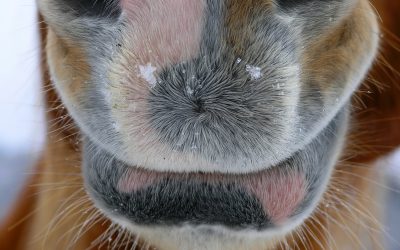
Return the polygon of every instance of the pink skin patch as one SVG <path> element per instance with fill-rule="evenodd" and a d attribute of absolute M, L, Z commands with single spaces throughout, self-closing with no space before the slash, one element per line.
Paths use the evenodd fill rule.
<path fill-rule="evenodd" d="M 234 183 L 246 189 L 250 193 L 255 195 L 260 201 L 267 215 L 275 225 L 283 225 L 289 217 L 293 214 L 300 203 L 304 200 L 306 193 L 306 183 L 304 175 L 295 171 L 289 172 L 276 169 L 267 170 L 256 173 L 239 175 L 231 174 L 212 174 L 188 173 L 184 174 L 172 173 L 149 171 L 137 168 L 133 168 L 128 170 L 126 174 L 121 177 L 117 187 L 119 191 L 126 193 L 131 193 L 147 187 L 156 184 L 166 178 L 173 178 L 195 182 L 205 182 L 210 184 L 221 183 Z"/>
<path fill-rule="evenodd" d="M 158 67 L 163 67 L 169 64 L 175 64 L 192 58 L 197 55 L 201 39 L 203 25 L 204 5 L 204 0 L 122 0 L 121 5 L 133 30 L 134 37 L 132 37 L 134 46 L 132 50 L 137 56 L 139 63 L 146 65 L 149 63 Z"/>
<path fill-rule="evenodd" d="M 131 169 L 133 170 L 128 170 L 128 172 L 120 178 L 119 182 L 117 187 L 120 192 L 126 193 L 130 193 L 135 192 L 141 189 L 143 189 L 153 184 L 157 181 L 168 176 L 168 174 L 164 173 L 159 173 L 159 174 L 153 171 L 148 171 L 141 169 Z"/>
<path fill-rule="evenodd" d="M 245 187 L 257 196 L 262 203 L 263 206 L 268 215 L 276 225 L 283 225 L 289 216 L 293 214 L 298 206 L 304 198 L 306 194 L 306 188 L 304 175 L 297 173 L 298 172 L 285 173 L 277 171 L 273 171 L 266 174 L 261 174 L 252 180 L 245 183 Z"/>

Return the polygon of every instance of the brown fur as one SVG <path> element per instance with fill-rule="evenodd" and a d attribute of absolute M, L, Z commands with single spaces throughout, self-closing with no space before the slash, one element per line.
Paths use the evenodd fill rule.
<path fill-rule="evenodd" d="M 305 62 L 305 71 L 310 75 L 307 77 L 317 77 L 315 82 L 319 84 L 322 90 L 327 91 L 347 87 L 345 86 L 334 86 L 327 80 L 332 72 L 336 72 L 339 74 L 348 70 L 349 65 L 352 65 L 351 61 L 360 60 L 359 55 L 363 55 L 363 51 L 370 51 L 372 44 L 367 42 L 366 47 L 360 46 L 358 37 L 362 37 L 369 33 L 369 25 L 363 25 L 366 23 L 370 23 L 370 17 L 365 16 L 363 12 L 367 9 L 368 2 L 364 1 L 359 1 L 353 12 L 351 13 L 349 18 L 345 18 L 333 28 L 329 35 L 323 36 L 312 43 L 312 44 L 307 50 L 303 59 Z M 322 69 L 327 72 L 321 73 Z"/>
<path fill-rule="evenodd" d="M 374 4 L 381 16 L 384 34 L 384 40 L 378 61 L 367 80 L 354 97 L 355 114 L 352 132 L 349 136 L 349 140 L 346 158 L 340 162 L 333 177 L 330 188 L 316 213 L 307 222 L 308 230 L 304 230 L 304 237 L 299 236 L 300 231 L 288 236 L 288 244 L 297 249 L 324 249 L 328 242 L 334 241 L 333 248 L 342 250 L 345 245 L 351 249 L 361 248 L 363 244 L 374 244 L 373 249 L 381 249 L 379 232 L 374 230 L 378 228 L 378 223 L 372 217 L 380 217 L 373 205 L 380 202 L 376 200 L 378 194 L 377 185 L 370 180 L 379 181 L 376 176 L 377 170 L 371 167 L 371 161 L 392 151 L 400 142 L 400 91 L 399 82 L 400 54 L 395 46 L 399 46 L 400 29 L 398 23 L 398 17 L 400 9 L 400 1 L 380 1 L 376 0 Z M 0 231 L 0 250 L 22 249 L 66 249 L 80 228 L 79 224 L 91 214 L 90 202 L 79 204 L 75 202 L 86 195 L 82 189 L 79 165 L 79 155 L 73 129 L 63 130 L 66 119 L 56 120 L 66 114 L 53 91 L 48 93 L 48 107 L 60 107 L 49 112 L 48 121 L 58 121 L 50 130 L 60 130 L 61 132 L 51 133 L 46 150 L 35 174 L 29 182 Z M 99 219 L 88 232 L 83 233 L 71 249 L 85 249 L 91 246 L 91 242 L 108 227 L 107 219 Z M 66 206 L 75 204 L 68 213 L 54 219 L 61 211 L 60 205 Z M 88 206 L 88 214 L 81 214 L 81 209 Z M 345 194 L 340 192 L 340 188 L 348 190 Z M 358 239 L 358 235 L 366 235 L 366 238 Z M 107 248 L 107 239 L 102 247 Z M 342 203 L 338 205 L 339 198 Z M 49 186 L 54 189 L 49 191 Z M 367 231 L 365 225 L 369 226 Z M 281 248 L 285 248 L 284 243 Z"/>
<path fill-rule="evenodd" d="M 89 78 L 90 67 L 86 61 L 84 53 L 79 47 L 80 46 L 60 37 L 54 32 L 51 30 L 49 30 L 47 44 L 48 52 L 51 56 L 53 65 L 56 65 L 56 75 L 62 79 L 70 79 L 69 76 L 73 75 L 72 82 L 69 83 L 67 89 L 62 89 L 71 99 L 79 97 L 79 92 L 83 90 L 83 85 Z"/>
<path fill-rule="evenodd" d="M 231 47 L 233 47 L 238 57 L 243 57 L 245 52 L 246 40 L 250 35 L 253 31 L 251 29 L 249 25 L 251 22 L 251 17 L 248 15 L 255 9 L 255 5 L 258 10 L 264 11 L 268 9 L 273 3 L 269 0 L 262 0 L 240 1 L 236 1 L 234 0 L 229 2 L 228 9 L 228 16 L 225 24 L 229 27 L 230 32 L 228 42 Z"/>

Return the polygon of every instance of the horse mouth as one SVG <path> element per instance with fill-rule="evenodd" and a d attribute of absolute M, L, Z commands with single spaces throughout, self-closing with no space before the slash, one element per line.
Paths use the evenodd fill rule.
<path fill-rule="evenodd" d="M 139 227 L 176 226 L 190 225 L 195 226 L 216 226 L 235 231 L 251 230 L 259 232 L 269 231 L 280 228 L 292 228 L 298 225 L 313 212 L 325 190 L 333 169 L 341 150 L 347 122 L 347 113 L 344 108 L 316 138 L 303 148 L 284 161 L 273 167 L 256 172 L 240 174 L 193 172 L 162 172 L 128 165 L 86 138 L 84 145 L 84 174 L 87 190 L 97 205 L 108 217 L 121 219 Z"/>

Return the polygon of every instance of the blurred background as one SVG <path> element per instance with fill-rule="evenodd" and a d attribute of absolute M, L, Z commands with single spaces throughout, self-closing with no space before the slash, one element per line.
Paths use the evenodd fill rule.
<path fill-rule="evenodd" d="M 2 7 L 0 11 L 0 129 L 0 221 L 4 217 L 21 188 L 25 180 L 33 170 L 34 165 L 41 153 L 46 138 L 45 112 L 42 97 L 40 69 L 40 50 L 39 45 L 37 11 L 34 0 L 15 0 L 11 1 L 2 1 Z M 400 183 L 400 151 L 391 156 L 379 161 L 380 169 L 386 172 L 388 183 L 383 188 L 386 194 L 385 200 L 386 228 L 388 235 L 386 249 L 391 250 L 399 250 L 400 246 L 396 241 L 400 241 Z"/>
<path fill-rule="evenodd" d="M 27 177 L 43 146 L 45 138 L 45 125 L 43 103 L 41 97 L 41 83 L 39 54 L 40 50 L 38 31 L 37 11 L 34 0 L 15 0 L 11 1 L 3 1 L 0 10 L 0 122 L 0 216 L 4 216 L 10 204 L 21 187 L 21 183 Z"/>

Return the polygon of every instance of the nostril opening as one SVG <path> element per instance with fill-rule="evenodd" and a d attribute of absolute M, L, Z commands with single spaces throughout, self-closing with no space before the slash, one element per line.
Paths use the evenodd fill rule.
<path fill-rule="evenodd" d="M 204 103 L 204 101 L 199 98 L 197 98 L 193 101 L 194 107 L 193 109 L 195 113 L 205 113 L 206 111 Z"/>
<path fill-rule="evenodd" d="M 115 0 L 59 0 L 58 2 L 59 6 L 63 11 L 79 16 L 101 17 L 104 18 L 117 18 L 121 13 L 121 8 L 119 5 L 119 1 Z"/>

